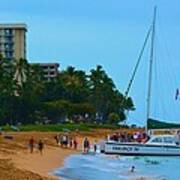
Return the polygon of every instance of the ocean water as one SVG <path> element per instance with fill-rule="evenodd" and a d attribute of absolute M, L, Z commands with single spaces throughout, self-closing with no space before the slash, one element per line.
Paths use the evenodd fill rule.
<path fill-rule="evenodd" d="M 98 154 L 94 155 L 92 154 L 90 155 L 73 155 L 67 158 L 65 161 L 64 167 L 54 171 L 54 174 L 59 177 L 63 180 L 180 180 L 180 157 L 130 157 L 110 155 Z M 134 172 L 130 171 L 132 166 L 136 166 Z"/>

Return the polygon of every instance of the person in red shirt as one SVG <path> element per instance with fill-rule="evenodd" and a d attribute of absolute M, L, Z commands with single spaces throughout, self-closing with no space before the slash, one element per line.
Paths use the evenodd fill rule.
<path fill-rule="evenodd" d="M 74 149 L 78 149 L 77 148 L 78 143 L 76 138 L 75 137 L 73 141 Z"/>
<path fill-rule="evenodd" d="M 31 153 L 33 153 L 34 148 L 34 144 L 35 142 L 33 137 L 31 137 L 29 141 L 30 154 Z"/>

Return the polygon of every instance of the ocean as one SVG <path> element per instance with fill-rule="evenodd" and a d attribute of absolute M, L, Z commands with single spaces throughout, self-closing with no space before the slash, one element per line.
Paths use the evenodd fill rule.
<path fill-rule="evenodd" d="M 94 155 L 95 154 L 85 155 L 72 155 L 68 157 L 65 161 L 64 167 L 55 170 L 53 174 L 59 177 L 63 180 L 180 180 L 180 157 L 130 157 L 111 155 L 98 154 Z M 130 172 L 133 165 L 135 167 L 134 172 Z"/>

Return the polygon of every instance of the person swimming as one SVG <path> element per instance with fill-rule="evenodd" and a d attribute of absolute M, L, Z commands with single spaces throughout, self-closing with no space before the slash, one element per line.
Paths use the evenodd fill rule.
<path fill-rule="evenodd" d="M 130 171 L 133 173 L 135 169 L 135 166 L 132 166 Z"/>

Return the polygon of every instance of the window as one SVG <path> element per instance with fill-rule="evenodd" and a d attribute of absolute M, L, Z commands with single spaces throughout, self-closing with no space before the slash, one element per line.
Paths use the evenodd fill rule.
<path fill-rule="evenodd" d="M 13 53 L 8 51 L 5 52 L 5 57 L 8 59 L 12 59 L 13 57 Z"/>
<path fill-rule="evenodd" d="M 50 72 L 50 75 L 55 75 L 55 73 L 54 72 Z"/>
<path fill-rule="evenodd" d="M 11 44 L 5 43 L 4 46 L 5 49 L 8 50 L 12 50 L 13 45 Z"/>
<path fill-rule="evenodd" d="M 174 139 L 171 137 L 164 137 L 164 142 L 169 143 L 170 143 L 170 144 L 174 142 Z"/>
<path fill-rule="evenodd" d="M 10 36 L 5 36 L 5 41 L 8 43 L 12 43 L 13 38 Z"/>
<path fill-rule="evenodd" d="M 54 69 L 54 66 L 50 66 L 50 69 Z"/>
<path fill-rule="evenodd" d="M 5 49 L 8 49 L 9 48 L 9 44 L 4 44 Z"/>
<path fill-rule="evenodd" d="M 9 35 L 7 36 L 12 35 L 12 29 L 5 29 L 4 31 L 5 35 Z"/>
<path fill-rule="evenodd" d="M 42 66 L 45 70 L 48 69 L 48 66 Z"/>
<path fill-rule="evenodd" d="M 152 142 L 157 143 L 161 143 L 162 142 L 162 138 L 158 137 L 154 139 L 153 138 Z"/>

